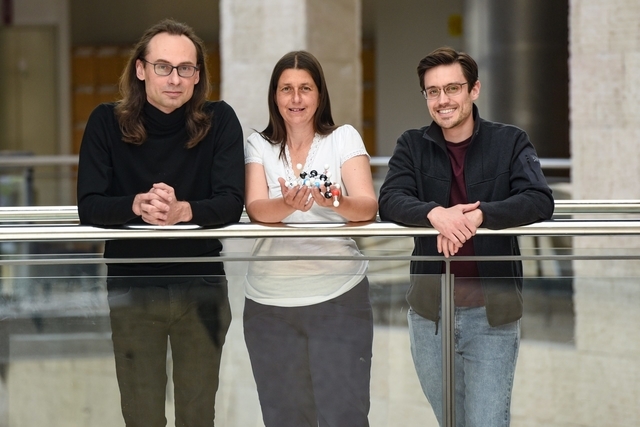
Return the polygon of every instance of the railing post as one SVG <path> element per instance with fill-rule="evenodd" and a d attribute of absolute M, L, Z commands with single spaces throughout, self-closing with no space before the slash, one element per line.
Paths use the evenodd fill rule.
<path fill-rule="evenodd" d="M 454 279 L 450 271 L 450 261 L 445 259 L 445 272 L 441 284 L 441 322 L 442 326 L 441 330 L 442 338 L 442 394 L 442 427 L 455 427 L 455 380 L 454 353 L 455 349 L 454 342 L 454 327 L 455 317 L 454 294 Z"/>

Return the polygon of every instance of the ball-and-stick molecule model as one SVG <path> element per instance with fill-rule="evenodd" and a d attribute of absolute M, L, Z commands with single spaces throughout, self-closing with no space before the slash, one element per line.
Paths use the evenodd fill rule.
<path fill-rule="evenodd" d="M 340 191 L 339 184 L 336 184 L 332 190 L 331 189 L 331 194 L 334 198 L 333 205 L 334 207 L 338 207 L 340 203 L 339 202 Z"/>
<path fill-rule="evenodd" d="M 324 164 L 324 172 L 320 175 L 315 169 L 308 172 L 302 171 L 303 165 L 299 163 L 296 166 L 299 171 L 299 178 L 295 181 L 286 183 L 290 187 L 297 185 L 311 187 L 315 186 L 319 189 L 324 185 L 324 197 L 328 199 L 334 198 L 333 204 L 334 208 L 339 206 L 339 198 L 341 193 L 339 184 L 333 184 L 330 179 L 331 175 L 328 164 Z M 331 188 L 332 184 L 334 188 Z"/>

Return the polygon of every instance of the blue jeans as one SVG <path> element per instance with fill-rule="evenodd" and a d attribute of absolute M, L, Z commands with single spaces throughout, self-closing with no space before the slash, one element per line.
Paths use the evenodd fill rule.
<path fill-rule="evenodd" d="M 456 307 L 455 312 L 455 357 L 455 415 L 457 427 L 495 427 L 510 426 L 510 406 L 513 381 L 520 340 L 520 322 L 518 321 L 496 327 L 492 327 L 488 324 L 485 307 L 469 308 Z M 433 409 L 440 425 L 442 424 L 442 332 L 435 323 L 409 310 L 408 315 L 411 349 L 415 367 L 423 390 Z"/>

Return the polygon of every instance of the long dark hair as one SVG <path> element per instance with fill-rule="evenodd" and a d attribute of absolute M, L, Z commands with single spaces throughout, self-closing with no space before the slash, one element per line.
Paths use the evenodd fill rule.
<path fill-rule="evenodd" d="M 260 134 L 274 145 L 281 145 L 280 157 L 284 158 L 287 135 L 284 120 L 279 111 L 276 100 L 277 87 L 280 77 L 284 71 L 290 69 L 305 70 L 310 74 L 318 90 L 319 96 L 318 107 L 314 116 L 314 131 L 321 135 L 328 135 L 336 128 L 331 114 L 330 99 L 323 71 L 319 61 L 310 53 L 306 51 L 293 51 L 284 55 L 275 65 L 271 76 L 268 93 L 269 122 L 267 126 Z"/>
<path fill-rule="evenodd" d="M 210 87 L 208 72 L 206 66 L 206 50 L 203 42 L 188 25 L 166 18 L 147 30 L 133 49 L 120 79 L 119 86 L 121 98 L 117 103 L 115 111 L 125 142 L 140 145 L 147 139 L 147 133 L 143 119 L 142 112 L 146 99 L 145 82 L 138 79 L 136 75 L 136 61 L 145 58 L 150 40 L 155 36 L 162 33 L 188 37 L 195 45 L 197 56 L 197 66 L 199 70 L 199 82 L 195 85 L 192 97 L 186 103 L 186 126 L 189 138 L 186 144 L 187 149 L 195 146 L 205 137 L 211 126 L 210 115 L 204 111 L 204 106 Z"/>

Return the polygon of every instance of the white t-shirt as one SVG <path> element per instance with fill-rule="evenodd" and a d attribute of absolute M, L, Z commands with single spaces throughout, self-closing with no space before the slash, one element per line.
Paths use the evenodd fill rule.
<path fill-rule="evenodd" d="M 330 300 L 350 290 L 364 278 L 368 262 L 364 260 L 292 260 L 288 261 L 250 261 L 245 283 L 245 297 L 262 304 L 287 307 L 311 305 Z M 331 183 L 339 183 L 343 194 L 347 195 L 348 191 L 341 179 L 341 167 L 344 162 L 356 156 L 369 156 L 359 134 L 351 125 L 343 125 L 326 136 L 316 135 L 302 171 L 308 172 L 315 170 L 322 175 L 327 164 Z M 252 255 L 283 256 L 293 257 L 301 255 L 320 256 L 324 255 L 353 257 L 361 255 L 355 242 L 351 238 L 324 237 L 320 238 L 275 238 L 257 239 L 253 249 Z M 286 151 L 287 163 L 280 159 L 280 146 L 272 144 L 257 133 L 252 133 L 245 144 L 245 164 L 258 163 L 263 165 L 269 189 L 269 198 L 278 198 L 282 196 L 278 178 L 282 177 L 287 181 L 296 180 L 300 172 L 292 167 L 288 151 Z M 308 212 L 296 211 L 284 219 L 282 223 L 346 223 L 345 219 L 330 208 L 319 207 L 315 203 Z"/>

